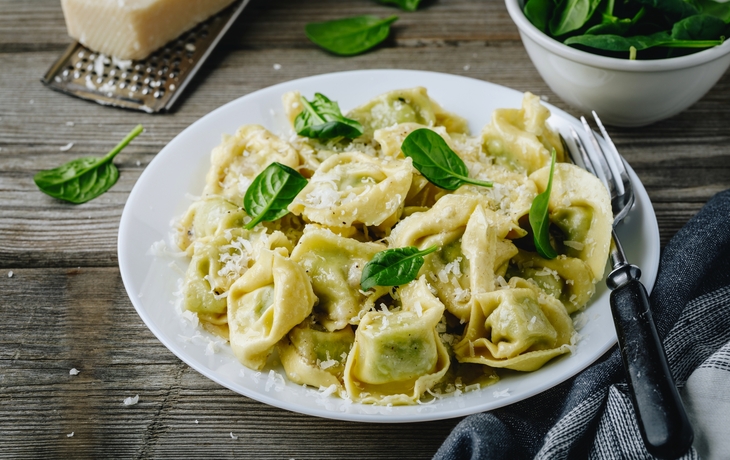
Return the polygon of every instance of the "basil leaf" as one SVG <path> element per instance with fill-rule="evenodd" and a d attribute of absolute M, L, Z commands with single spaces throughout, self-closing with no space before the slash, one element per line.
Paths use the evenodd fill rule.
<path fill-rule="evenodd" d="M 556 9 L 550 24 L 550 32 L 555 36 L 559 36 L 575 30 L 579 29 L 585 25 L 591 17 L 602 0 L 564 0 L 561 4 L 561 8 Z"/>
<path fill-rule="evenodd" d="M 414 167 L 430 182 L 444 189 L 453 191 L 465 184 L 470 184 L 488 187 L 492 187 L 492 182 L 469 179 L 467 167 L 461 159 L 447 144 L 440 135 L 426 128 L 421 128 L 410 133 L 402 143 L 401 148 L 405 156 L 412 158 Z"/>
<path fill-rule="evenodd" d="M 137 136 L 143 131 L 142 125 L 138 125 L 113 149 L 103 157 L 85 157 L 74 160 L 54 169 L 40 171 L 34 175 L 34 181 L 40 190 L 50 196 L 77 204 L 81 204 L 99 196 L 105 192 L 115 184 L 119 176 L 119 171 L 111 160 Z"/>
<path fill-rule="evenodd" d="M 261 221 L 273 221 L 289 213 L 287 207 L 297 195 L 307 184 L 307 179 L 294 169 L 274 161 L 256 177 L 247 190 L 243 200 L 243 206 L 245 210 L 253 219 L 243 227 L 250 230 Z"/>
<path fill-rule="evenodd" d="M 295 119 L 294 128 L 299 135 L 315 139 L 320 139 L 324 140 L 340 138 L 343 137 L 353 139 L 363 134 L 363 127 L 358 121 L 347 118 L 342 115 L 338 103 L 329 99 L 320 93 L 316 93 L 312 101 L 307 101 L 304 97 L 300 97 L 303 109 Z"/>
<path fill-rule="evenodd" d="M 378 0 L 379 3 L 386 4 L 395 4 L 403 10 L 408 11 L 416 11 L 421 1 L 422 0 Z"/>
<path fill-rule="evenodd" d="M 369 15 L 365 15 L 318 23 L 310 23 L 305 26 L 305 34 L 312 42 L 332 53 L 346 56 L 359 54 L 370 49 L 385 40 L 390 31 L 390 24 L 397 20 L 398 16 L 393 16 L 383 19 Z"/>
<path fill-rule="evenodd" d="M 366 291 L 375 286 L 397 286 L 406 284 L 415 279 L 424 262 L 424 256 L 437 250 L 437 246 L 432 246 L 422 251 L 415 247 L 404 247 L 385 250 L 375 254 L 375 255 L 364 267 L 361 278 L 361 288 Z"/>
<path fill-rule="evenodd" d="M 550 243 L 549 232 L 550 222 L 548 212 L 549 201 L 552 185 L 554 169 L 556 158 L 556 151 L 553 149 L 548 183 L 545 191 L 535 197 L 529 211 L 529 221 L 533 231 L 534 244 L 538 253 L 545 259 L 553 259 L 557 257 L 557 253 Z"/>

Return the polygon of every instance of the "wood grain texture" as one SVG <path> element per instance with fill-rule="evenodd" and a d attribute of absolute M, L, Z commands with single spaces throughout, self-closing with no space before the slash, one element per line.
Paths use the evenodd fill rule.
<path fill-rule="evenodd" d="M 50 91 L 38 81 L 69 42 L 58 0 L 0 0 L 0 297 L 0 457 L 7 458 L 325 458 L 430 458 L 459 419 L 416 424 L 386 425 L 339 422 L 295 414 L 253 401 L 219 386 L 182 363 L 155 338 L 135 312 L 123 288 L 117 266 L 116 241 L 121 211 L 136 181 L 157 152 L 191 123 L 223 104 L 248 93 L 280 82 L 328 72 L 381 68 L 417 69 L 464 75 L 547 96 L 550 102 L 576 116 L 582 114 L 567 106 L 549 90 L 531 64 L 501 0 L 424 0 L 422 9 L 412 14 L 368 0 L 255 0 L 214 53 L 173 114 L 153 115 L 107 108 Z M 726 74 L 703 99 L 679 116 L 641 129 L 611 128 L 612 137 L 646 187 L 658 218 L 662 245 L 716 192 L 730 188 L 730 75 Z M 102 155 L 139 122 L 147 129 L 114 160 L 122 172 L 118 183 L 104 196 L 77 207 L 39 193 L 31 179 L 34 173 L 84 155 Z M 337 58 L 313 46 L 303 35 L 303 24 L 359 14 L 400 15 L 390 38 L 373 52 L 350 58 Z M 121 401 L 139 393 L 140 404 L 127 407 Z M 70 142 L 75 145 L 65 153 L 58 149 Z M 79 369 L 79 376 L 68 375 L 71 368 Z"/>

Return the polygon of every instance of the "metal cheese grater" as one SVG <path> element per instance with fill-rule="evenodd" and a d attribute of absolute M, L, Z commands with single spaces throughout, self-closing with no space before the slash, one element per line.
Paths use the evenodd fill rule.
<path fill-rule="evenodd" d="M 97 53 L 76 42 L 72 43 L 41 80 L 47 86 L 57 91 L 101 104 L 139 110 L 151 113 L 163 112 L 171 109 L 187 85 L 246 6 L 249 0 L 239 0 L 230 6 L 156 51 L 144 60 L 124 61 Z"/>

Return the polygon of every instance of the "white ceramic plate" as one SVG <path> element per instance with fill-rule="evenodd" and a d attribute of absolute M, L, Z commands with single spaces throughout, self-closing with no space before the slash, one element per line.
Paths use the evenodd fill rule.
<path fill-rule="evenodd" d="M 328 74 L 287 82 L 246 95 L 223 106 L 197 121 L 172 140 L 146 168 L 132 191 L 122 214 L 118 241 L 119 263 L 125 288 L 140 317 L 165 346 L 186 363 L 207 377 L 236 392 L 270 405 L 319 417 L 366 422 L 412 422 L 450 418 L 493 409 L 517 402 L 553 387 L 589 366 L 616 342 L 607 289 L 603 282 L 584 314 L 587 321 L 580 331 L 582 337 L 575 353 L 554 360 L 533 373 L 501 372 L 502 379 L 493 386 L 423 405 L 390 407 L 354 404 L 284 380 L 282 368 L 256 373 L 237 362 L 228 345 L 204 332 L 200 332 L 176 312 L 174 292 L 186 264 L 184 259 L 159 255 L 159 251 L 149 251 L 154 243 L 164 240 L 170 245 L 171 221 L 184 213 L 190 203 L 190 195 L 199 195 L 202 190 L 212 148 L 219 144 L 222 133 L 234 133 L 242 124 L 259 123 L 276 133 L 288 133 L 289 128 L 281 106 L 281 96 L 285 91 L 300 90 L 307 98 L 320 91 L 339 103 L 344 112 L 388 90 L 418 86 L 425 86 L 432 97 L 447 109 L 468 118 L 472 132 L 477 134 L 488 121 L 494 108 L 520 107 L 523 93 L 483 81 L 458 76 L 418 71 L 390 70 L 373 70 Z M 631 171 L 637 195 L 636 207 L 618 231 L 630 261 L 642 267 L 644 283 L 649 291 L 654 284 L 659 262 L 659 237 L 657 223 L 648 195 L 635 174 Z M 547 103 L 552 113 L 550 123 L 565 135 L 570 124 L 581 133 L 580 121 Z"/>

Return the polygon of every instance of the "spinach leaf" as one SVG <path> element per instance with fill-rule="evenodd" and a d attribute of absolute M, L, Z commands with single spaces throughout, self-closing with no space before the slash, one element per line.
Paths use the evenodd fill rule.
<path fill-rule="evenodd" d="M 390 24 L 397 20 L 398 16 L 393 16 L 383 19 L 369 15 L 364 15 L 331 21 L 306 24 L 305 29 L 306 36 L 317 45 L 335 54 L 348 56 L 359 54 L 372 48 L 384 40 L 390 32 Z"/>
<path fill-rule="evenodd" d="M 402 143 L 401 148 L 405 156 L 412 158 L 414 167 L 429 181 L 441 188 L 448 190 L 455 190 L 465 184 L 470 184 L 488 187 L 492 187 L 492 182 L 469 179 L 467 167 L 461 159 L 446 143 L 440 135 L 426 128 L 421 128 L 410 133 Z"/>
<path fill-rule="evenodd" d="M 529 221 L 532 228 L 535 247 L 539 255 L 547 259 L 553 259 L 557 257 L 557 253 L 550 243 L 549 230 L 550 222 L 548 212 L 549 201 L 552 185 L 556 154 L 555 149 L 553 149 L 549 177 L 547 187 L 545 191 L 535 197 L 529 211 Z"/>
<path fill-rule="evenodd" d="M 678 20 L 698 14 L 699 10 L 690 2 L 683 0 L 633 0 L 640 4 L 649 7 L 654 8 L 665 13 L 673 19 Z"/>
<path fill-rule="evenodd" d="M 567 39 L 564 43 L 568 45 L 581 45 L 607 51 L 623 51 L 628 52 L 633 47 L 639 51 L 655 47 L 682 48 L 706 48 L 722 44 L 723 40 L 679 40 L 672 38 L 668 32 L 662 31 L 651 35 L 645 36 L 622 37 L 617 35 L 587 35 L 575 36 Z"/>
<path fill-rule="evenodd" d="M 591 27 L 584 33 L 587 35 L 617 35 L 624 36 L 628 33 L 632 26 L 636 24 L 645 14 L 646 10 L 642 7 L 633 18 L 619 18 L 606 13 L 602 14 L 602 23 Z"/>
<path fill-rule="evenodd" d="M 378 0 L 379 3 L 388 4 L 395 4 L 403 10 L 408 11 L 416 11 L 421 1 L 422 0 Z"/>
<path fill-rule="evenodd" d="M 41 191 L 53 197 L 77 204 L 84 203 L 104 193 L 115 184 L 119 176 L 119 171 L 111 160 L 137 136 L 143 131 L 142 125 L 138 125 L 113 149 L 103 157 L 85 157 L 74 160 L 54 169 L 40 171 L 34 175 L 34 181 Z"/>
<path fill-rule="evenodd" d="M 674 24 L 672 28 L 671 37 L 676 40 L 715 40 L 721 37 L 726 26 L 725 22 L 721 19 L 707 14 L 701 14 L 688 17 Z"/>
<path fill-rule="evenodd" d="M 342 115 L 338 103 L 329 99 L 320 93 L 316 93 L 312 101 L 307 101 L 304 97 L 300 97 L 303 109 L 295 119 L 294 125 L 296 132 L 300 135 L 311 138 L 326 140 L 339 138 L 343 137 L 348 138 L 355 138 L 363 134 L 363 127 L 358 121 L 347 118 Z"/>
<path fill-rule="evenodd" d="M 385 250 L 378 253 L 366 264 L 363 270 L 361 278 L 361 288 L 366 291 L 375 286 L 397 286 L 409 283 L 417 277 L 418 273 L 424 262 L 424 256 L 437 250 L 437 246 L 432 246 L 422 251 L 415 247 L 404 247 Z"/>
<path fill-rule="evenodd" d="M 717 17 L 717 18 L 721 19 L 726 23 L 730 23 L 730 2 L 726 2 L 722 3 L 712 0 L 698 0 L 698 4 L 702 13 Z"/>
<path fill-rule="evenodd" d="M 547 33 L 550 19 L 552 15 L 555 4 L 553 0 L 528 0 L 525 5 L 524 9 L 524 13 L 528 20 L 540 30 L 545 33 Z"/>
<path fill-rule="evenodd" d="M 243 200 L 243 206 L 245 210 L 253 219 L 243 227 L 250 230 L 261 221 L 273 221 L 289 213 L 287 207 L 297 195 L 307 184 L 307 179 L 293 169 L 277 162 L 273 162 L 256 177 L 247 190 Z"/>
<path fill-rule="evenodd" d="M 555 12 L 550 23 L 550 31 L 553 36 L 560 36 L 579 29 L 585 25 L 591 17 L 602 0 L 563 0 L 560 5 L 562 9 L 559 7 Z"/>

